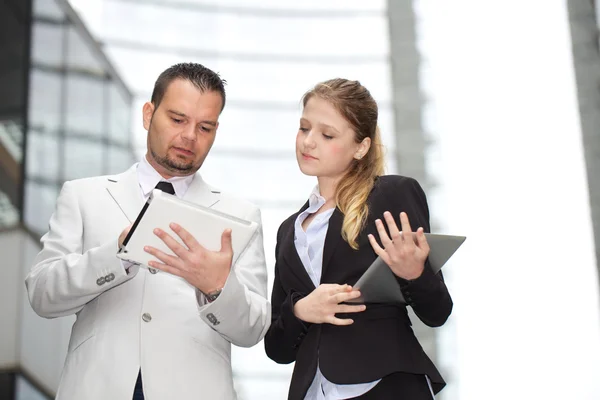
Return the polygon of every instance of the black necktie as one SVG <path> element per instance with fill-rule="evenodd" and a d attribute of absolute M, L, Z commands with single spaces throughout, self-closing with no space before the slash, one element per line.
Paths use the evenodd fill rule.
<path fill-rule="evenodd" d="M 174 196 L 175 192 L 173 185 L 170 182 L 160 181 L 155 187 L 155 188 L 167 193 L 168 193 Z"/>

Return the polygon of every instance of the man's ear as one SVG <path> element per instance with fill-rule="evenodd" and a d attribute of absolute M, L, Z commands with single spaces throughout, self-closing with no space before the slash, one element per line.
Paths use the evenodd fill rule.
<path fill-rule="evenodd" d="M 143 106 L 143 125 L 145 130 L 148 131 L 150 126 L 153 114 L 155 110 L 154 104 L 150 102 L 146 102 Z"/>

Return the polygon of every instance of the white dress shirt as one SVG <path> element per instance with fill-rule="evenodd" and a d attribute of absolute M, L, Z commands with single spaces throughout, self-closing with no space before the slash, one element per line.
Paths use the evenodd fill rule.
<path fill-rule="evenodd" d="M 146 156 L 143 156 L 137 167 L 137 175 L 143 201 L 147 201 L 152 191 L 160 181 L 165 181 L 170 183 L 174 186 L 175 194 L 179 199 L 183 198 L 194 178 L 195 174 L 179 177 L 173 177 L 165 180 L 150 164 L 147 160 Z"/>
<path fill-rule="evenodd" d="M 295 222 L 295 236 L 294 243 L 298 254 L 305 268 L 315 287 L 320 285 L 322 269 L 324 242 L 328 227 L 330 218 L 335 209 L 333 208 L 316 215 L 304 232 L 302 224 L 309 215 L 318 211 L 326 201 L 320 194 L 317 185 L 309 197 L 309 206 L 306 210 L 299 214 Z M 305 397 L 306 400 L 323 400 L 346 399 L 359 396 L 371 390 L 380 380 L 367 383 L 343 385 L 330 382 L 325 378 L 317 365 L 316 375 Z"/>

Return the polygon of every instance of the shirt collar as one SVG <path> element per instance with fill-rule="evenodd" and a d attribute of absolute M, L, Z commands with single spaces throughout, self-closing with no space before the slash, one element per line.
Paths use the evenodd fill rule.
<path fill-rule="evenodd" d="M 151 191 L 155 188 L 159 181 L 164 181 L 169 182 L 174 186 L 175 194 L 178 198 L 183 198 L 194 178 L 195 174 L 192 174 L 187 176 L 175 177 L 165 180 L 150 164 L 147 160 L 146 156 L 144 155 L 141 161 L 138 165 L 137 171 L 139 183 L 143 193 L 146 198 L 150 195 Z"/>
<path fill-rule="evenodd" d="M 309 206 L 307 211 L 311 213 L 316 211 L 322 207 L 325 203 L 326 202 L 325 198 L 320 195 L 320 193 L 318 185 L 316 186 L 315 186 L 311 193 L 309 197 Z"/>

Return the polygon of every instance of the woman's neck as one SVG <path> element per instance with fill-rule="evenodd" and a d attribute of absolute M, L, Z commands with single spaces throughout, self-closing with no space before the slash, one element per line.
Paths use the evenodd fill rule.
<path fill-rule="evenodd" d="M 319 192 L 322 197 L 326 200 L 326 204 L 330 203 L 335 204 L 335 200 L 337 187 L 339 180 L 337 179 L 326 177 L 317 177 L 318 181 Z"/>

